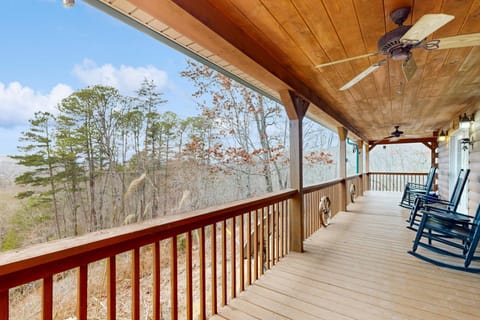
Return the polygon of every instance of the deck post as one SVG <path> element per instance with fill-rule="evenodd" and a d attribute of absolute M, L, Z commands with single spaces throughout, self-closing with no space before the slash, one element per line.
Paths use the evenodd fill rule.
<path fill-rule="evenodd" d="M 364 179 L 363 173 L 364 175 L 364 170 L 363 163 L 364 165 L 363 158 L 363 154 L 364 150 L 363 149 L 363 145 L 364 145 L 362 140 L 357 140 L 357 144 L 358 148 L 357 150 L 358 154 L 358 166 L 359 182 L 359 186 L 357 186 L 358 190 L 357 189 L 358 196 L 363 196 L 364 186 Z"/>
<path fill-rule="evenodd" d="M 369 170 L 370 172 L 369 165 L 369 159 L 370 147 L 368 143 L 365 144 L 364 153 L 365 157 L 364 170 L 364 190 L 366 191 L 370 190 L 370 177 L 368 176 Z"/>
<path fill-rule="evenodd" d="M 343 127 L 337 127 L 339 138 L 339 178 L 343 179 L 340 185 L 339 195 L 340 207 L 339 205 L 340 211 L 346 211 L 347 203 L 347 191 L 345 177 L 346 179 L 346 142 L 348 130 Z"/>
<path fill-rule="evenodd" d="M 302 121 L 309 106 L 309 102 L 290 90 L 280 91 L 281 99 L 286 108 L 289 119 L 290 133 L 290 187 L 299 191 L 291 200 L 289 221 L 290 229 L 290 250 L 297 252 L 303 252 L 303 166 L 303 128 Z"/>

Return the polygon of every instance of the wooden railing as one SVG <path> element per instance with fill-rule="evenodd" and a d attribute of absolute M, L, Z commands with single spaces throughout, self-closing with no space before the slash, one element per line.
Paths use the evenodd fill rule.
<path fill-rule="evenodd" d="M 347 201 L 347 205 L 353 202 L 356 197 L 364 195 L 363 194 L 364 190 L 363 179 L 363 175 L 361 174 L 359 175 L 352 176 L 346 178 L 346 183 Z"/>
<path fill-rule="evenodd" d="M 338 179 L 330 181 L 317 185 L 305 187 L 303 191 L 304 193 L 304 230 L 303 239 L 307 238 L 320 228 L 321 224 L 319 210 L 319 204 L 322 197 L 325 196 L 329 198 L 331 204 L 330 208 L 332 216 L 342 210 L 342 201 L 347 201 L 346 202 L 346 206 L 351 203 L 350 191 L 352 183 L 354 185 L 356 196 L 363 195 L 363 179 L 361 174 L 343 179 Z M 344 200 L 342 200 L 341 196 L 343 189 L 346 193 Z"/>
<path fill-rule="evenodd" d="M 400 172 L 368 172 L 369 186 L 369 190 L 376 191 L 384 191 L 403 192 L 406 182 L 412 182 L 420 184 L 425 184 L 428 173 L 422 173 Z"/>
<path fill-rule="evenodd" d="M 56 241 L 2 254 L 0 258 L 0 320 L 10 319 L 11 297 L 17 286 L 31 285 L 42 294 L 38 309 L 43 319 L 53 319 L 56 309 L 54 291 L 55 279 L 60 279 L 69 275 L 77 278 L 76 295 L 73 299 L 76 306 L 76 319 L 87 319 L 92 300 L 100 301 L 106 312 L 96 317 L 108 319 L 120 318 L 119 304 L 126 305 L 129 312 L 127 317 L 135 320 L 142 318 L 159 319 L 168 318 L 203 319 L 217 313 L 218 307 L 225 305 L 289 252 L 289 201 L 298 191 L 290 189 L 284 191 L 186 214 L 161 218 L 142 223 L 97 232 L 75 238 Z M 342 206 L 351 203 L 350 193 L 351 185 L 355 185 L 356 196 L 363 195 L 363 175 L 359 175 L 304 188 L 304 240 L 321 227 L 318 205 L 322 196 L 330 198 L 332 216 L 342 210 Z M 120 301 L 119 292 L 119 273 L 125 274 L 124 270 L 120 271 L 120 264 L 127 265 L 129 282 L 129 301 Z M 92 293 L 95 280 L 105 285 L 97 296 Z M 149 279 L 150 300 L 144 297 L 145 279 Z M 104 276 L 101 280 L 91 278 L 100 273 Z M 145 308 L 146 300 L 150 305 Z"/>
<path fill-rule="evenodd" d="M 141 318 L 162 319 L 167 316 L 171 318 L 204 319 L 217 312 L 217 307 L 225 305 L 289 252 L 289 201 L 298 191 L 290 189 L 285 191 L 182 215 L 171 216 L 142 223 L 93 233 L 79 237 L 38 245 L 17 251 L 4 253 L 0 257 L 0 320 L 9 320 L 10 296 L 15 287 L 31 283 L 37 285 L 42 296 L 39 309 L 43 319 L 52 319 L 55 311 L 54 280 L 58 275 L 68 273 L 77 277 L 76 319 L 87 319 L 89 306 L 93 299 L 102 299 L 107 313 L 99 318 L 116 319 L 119 307 L 118 261 L 127 254 L 130 273 L 130 300 L 127 304 L 131 319 L 137 320 Z M 105 291 L 98 297 L 91 297 L 92 278 L 95 272 L 91 272 L 93 264 L 103 263 Z M 151 304 L 145 312 L 145 292 L 141 291 L 147 279 L 150 279 Z M 150 270 L 151 277 L 145 277 L 145 259 L 151 261 Z M 162 281 L 164 268 L 169 268 L 169 281 Z M 169 305 L 161 304 L 160 296 L 169 296 Z M 328 194 L 335 199 L 334 189 Z M 180 291 L 180 283 L 186 284 Z"/>

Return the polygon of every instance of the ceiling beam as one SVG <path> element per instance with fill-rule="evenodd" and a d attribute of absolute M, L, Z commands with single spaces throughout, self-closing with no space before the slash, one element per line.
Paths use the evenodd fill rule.
<path fill-rule="evenodd" d="M 387 139 L 378 140 L 374 141 L 369 141 L 370 152 L 375 146 L 379 145 L 396 144 L 417 143 L 421 143 L 425 145 L 430 148 L 429 146 L 434 142 L 435 142 L 437 138 L 435 137 L 429 137 L 425 138 L 409 138 L 401 139 L 394 141 Z"/>

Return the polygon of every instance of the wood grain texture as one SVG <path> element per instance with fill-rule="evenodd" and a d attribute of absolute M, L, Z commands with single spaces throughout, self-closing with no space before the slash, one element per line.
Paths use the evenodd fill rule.
<path fill-rule="evenodd" d="M 43 279 L 42 288 L 42 319 L 45 320 L 49 319 L 53 319 L 53 280 L 52 276 L 48 276 Z"/>
<path fill-rule="evenodd" d="M 150 24 L 170 27 L 178 33 L 179 43 L 182 35 L 203 47 L 209 52 L 241 70 L 247 75 L 261 82 L 275 91 L 293 90 L 311 102 L 310 116 L 334 126 L 342 125 L 348 127 L 351 135 L 360 137 L 366 141 L 376 141 L 389 134 L 394 125 L 399 125 L 407 134 L 422 137 L 432 137 L 434 132 L 445 126 L 461 112 L 480 101 L 477 91 L 480 74 L 480 47 L 471 47 L 432 51 L 418 49 L 412 50 L 418 69 L 408 84 L 403 77 L 400 61 L 390 60 L 376 71 L 345 92 L 337 91 L 341 86 L 372 64 L 380 60 L 383 56 L 373 56 L 321 68 L 314 68 L 319 64 L 378 51 L 377 42 L 380 37 L 397 27 L 390 19 L 389 14 L 398 7 L 411 6 L 411 12 L 404 24 L 412 25 L 427 13 L 441 13 L 454 15 L 455 19 L 428 36 L 427 40 L 479 32 L 480 18 L 480 0 L 450 0 L 428 1 L 398 0 L 343 0 L 335 1 L 323 0 L 314 2 L 307 0 L 210 0 L 192 1 L 182 0 L 164 0 L 157 2 L 143 0 L 107 1 L 115 8 L 125 8 L 126 4 L 133 16 L 138 17 L 148 14 L 153 18 Z M 291 109 L 286 105 L 287 113 L 291 113 Z"/>
<path fill-rule="evenodd" d="M 219 315 L 226 319 L 378 319 L 477 319 L 480 303 L 476 295 L 480 287 L 480 275 L 460 272 L 434 266 L 407 254 L 412 244 L 414 233 L 404 227 L 408 212 L 397 206 L 401 193 L 366 192 L 366 196 L 357 198 L 355 204 L 350 204 L 348 212 L 339 212 L 326 230 L 322 228 L 305 241 L 305 252 L 289 254 L 237 298 L 231 301 L 226 310 L 220 310 Z"/>

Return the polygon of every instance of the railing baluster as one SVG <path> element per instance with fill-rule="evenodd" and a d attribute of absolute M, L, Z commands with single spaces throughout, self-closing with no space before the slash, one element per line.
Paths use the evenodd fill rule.
<path fill-rule="evenodd" d="M 287 203 L 283 201 L 281 203 L 283 207 L 282 222 L 283 220 L 283 257 L 287 255 L 287 238 L 286 219 L 288 211 Z M 316 216 L 316 213 L 315 214 Z"/>
<path fill-rule="evenodd" d="M 211 224 L 211 235 L 210 239 L 211 243 L 211 308 L 212 314 L 217 314 L 217 271 L 216 273 L 217 267 L 217 262 L 216 255 L 217 251 L 216 230 L 216 223 Z"/>
<path fill-rule="evenodd" d="M 160 242 L 156 241 L 153 247 L 153 271 L 152 269 L 153 275 L 152 277 L 153 281 L 153 316 L 154 320 L 161 320 L 161 305 L 160 301 L 161 289 L 161 269 Z"/>
<path fill-rule="evenodd" d="M 279 260 L 282 256 L 283 258 L 283 207 L 281 202 L 279 202 L 278 205 L 279 211 L 278 215 L 279 227 Z M 312 220 L 313 222 L 313 214 L 312 216 Z M 313 223 L 312 222 L 312 227 L 313 227 Z"/>
<path fill-rule="evenodd" d="M 253 251 L 254 259 L 253 264 L 254 262 L 253 277 L 253 281 L 256 281 L 258 278 L 258 247 L 259 249 L 258 236 L 259 231 L 258 228 L 259 228 L 258 221 L 259 211 L 258 209 L 254 211 L 254 237 L 253 246 L 254 244 Z"/>
<path fill-rule="evenodd" d="M 192 296 L 193 298 L 192 289 L 193 291 L 192 282 L 192 234 L 190 230 L 186 234 L 186 257 L 185 261 L 186 275 L 186 314 L 188 320 L 193 320 L 193 307 Z"/>
<path fill-rule="evenodd" d="M 266 249 L 265 250 L 264 244 L 265 238 L 264 233 L 264 221 L 265 213 L 265 209 L 264 206 L 261 210 L 260 217 L 260 237 L 259 241 L 260 245 L 260 275 L 263 275 L 264 267 L 264 262 L 265 264 L 264 257 L 264 253 Z"/>
<path fill-rule="evenodd" d="M 231 218 L 231 239 L 230 237 L 231 243 L 230 247 L 231 249 L 231 281 L 231 297 L 232 299 L 236 297 L 236 217 Z"/>
<path fill-rule="evenodd" d="M 0 320 L 8 320 L 9 318 L 9 290 L 7 289 L 5 290 L 0 290 L 0 310 L 2 310 L 2 312 L 0 312 Z"/>
<path fill-rule="evenodd" d="M 309 223 L 310 225 L 309 227 L 310 231 L 310 235 L 314 233 L 315 231 L 315 222 L 314 224 L 315 218 L 314 208 L 315 202 L 315 198 L 313 193 L 310 197 L 309 206 L 310 215 L 310 219 Z"/>
<path fill-rule="evenodd" d="M 276 260 L 278 263 L 280 255 L 280 240 L 279 229 L 280 231 L 279 224 L 279 206 L 278 202 L 276 203 L 275 204 L 276 210 L 273 212 L 276 212 L 276 219 L 275 217 L 276 224 L 276 228 L 275 226 L 276 232 Z"/>
<path fill-rule="evenodd" d="M 78 298 L 77 305 L 77 319 L 82 320 L 87 320 L 87 310 L 88 276 L 88 265 L 81 265 L 78 269 L 78 275 L 77 300 Z"/>
<path fill-rule="evenodd" d="M 287 214 L 285 218 L 286 222 L 286 253 L 289 253 L 290 236 L 289 229 L 289 211 L 290 213 L 289 201 L 285 200 L 284 202 L 287 209 Z"/>
<path fill-rule="evenodd" d="M 110 256 L 107 260 L 107 320 L 116 320 L 116 256 Z"/>
<path fill-rule="evenodd" d="M 240 258 L 239 256 L 240 287 L 239 291 L 243 291 L 245 287 L 245 265 L 244 258 L 245 260 L 244 251 L 245 246 L 244 231 L 244 223 L 245 225 L 244 218 L 244 214 L 239 215 L 239 217 L 240 221 L 239 222 L 239 241 L 240 245 L 239 252 Z M 248 258 L 249 235 L 247 231 L 247 256 Z"/>
<path fill-rule="evenodd" d="M 178 319 L 178 266 L 177 243 L 177 234 L 171 238 L 170 259 L 170 277 L 171 311 L 171 319 L 174 320 Z"/>
<path fill-rule="evenodd" d="M 200 314 L 199 319 L 206 319 L 206 287 L 205 264 L 205 228 L 201 227 L 199 231 L 200 232 L 199 241 L 199 260 L 200 282 L 200 288 L 199 286 L 200 294 Z"/>
<path fill-rule="evenodd" d="M 53 319 L 53 280 L 52 276 L 48 276 L 43 279 L 42 290 L 42 319 L 45 320 L 49 320 Z"/>
<path fill-rule="evenodd" d="M 226 247 L 227 246 L 226 241 L 226 222 L 224 219 L 221 226 L 222 240 L 221 246 L 222 256 L 221 266 L 222 268 L 221 276 L 222 286 L 222 306 L 225 306 L 227 303 L 227 276 Z"/>
<path fill-rule="evenodd" d="M 271 237 L 270 231 L 271 232 L 270 224 L 271 220 L 271 215 L 270 206 L 267 206 L 266 219 L 265 221 L 266 223 L 265 245 L 266 255 L 265 259 L 266 269 L 269 270 L 270 268 L 270 261 L 271 247 L 270 243 Z"/>
<path fill-rule="evenodd" d="M 251 217 L 251 213 L 250 210 L 247 214 L 247 232 L 248 236 L 247 241 L 247 284 L 250 285 L 251 283 L 251 269 L 252 271 L 251 264 L 252 260 L 251 259 L 252 246 L 251 239 L 251 222 L 252 224 Z"/>
<path fill-rule="evenodd" d="M 310 196 L 307 196 L 305 201 L 305 205 L 304 205 L 306 213 L 305 215 L 304 232 L 304 238 L 306 238 L 309 236 L 310 232 L 310 222 L 311 214 L 309 205 L 310 201 Z"/>
<path fill-rule="evenodd" d="M 276 259 L 275 253 L 276 255 L 276 232 L 275 234 L 276 228 L 276 211 L 275 204 L 273 204 L 272 207 L 272 218 L 271 216 L 272 222 L 272 229 L 271 233 L 272 237 L 272 245 L 271 252 L 272 256 L 271 263 L 272 267 L 276 264 L 275 257 Z"/>
<path fill-rule="evenodd" d="M 132 275 L 131 273 L 132 281 L 132 320 L 140 320 L 140 249 L 136 248 L 132 250 Z"/>

